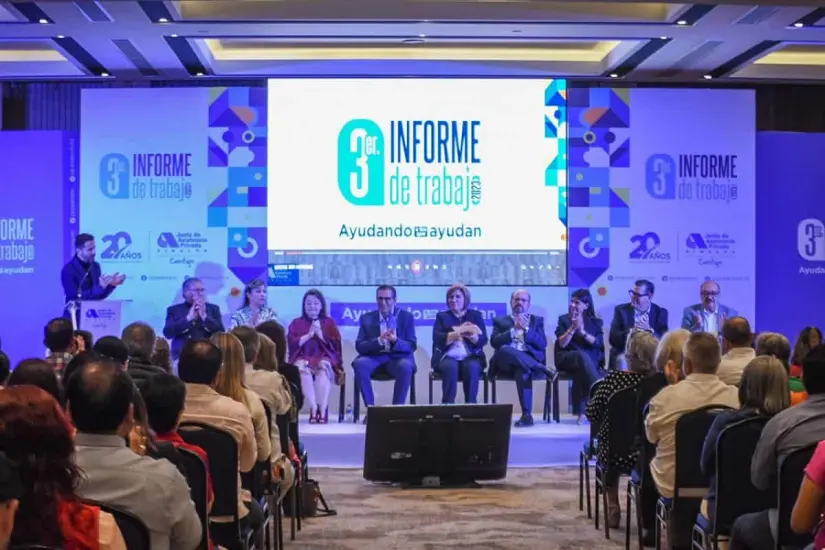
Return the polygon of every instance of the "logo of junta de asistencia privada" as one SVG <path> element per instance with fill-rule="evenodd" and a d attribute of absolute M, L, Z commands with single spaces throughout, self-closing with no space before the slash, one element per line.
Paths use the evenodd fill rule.
<path fill-rule="evenodd" d="M 398 206 L 449 207 L 465 211 L 482 203 L 481 120 L 390 120 L 383 126 L 373 119 L 360 118 L 350 120 L 343 125 L 338 135 L 337 146 L 339 191 L 345 200 L 354 206 Z"/>

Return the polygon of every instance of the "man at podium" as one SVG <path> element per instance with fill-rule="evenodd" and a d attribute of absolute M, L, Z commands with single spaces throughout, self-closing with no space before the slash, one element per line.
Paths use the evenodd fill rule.
<path fill-rule="evenodd" d="M 86 233 L 80 233 L 75 240 L 76 255 L 62 268 L 61 278 L 66 304 L 88 300 L 104 300 L 120 285 L 124 282 L 125 276 L 118 273 L 111 275 L 103 275 L 99 263 L 95 261 L 96 247 L 94 236 Z M 66 316 L 71 317 L 68 309 Z"/>

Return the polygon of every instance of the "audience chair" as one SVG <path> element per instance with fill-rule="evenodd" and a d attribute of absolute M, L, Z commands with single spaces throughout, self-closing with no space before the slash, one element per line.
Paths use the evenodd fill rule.
<path fill-rule="evenodd" d="M 533 381 L 545 381 L 545 391 L 543 403 L 542 421 L 550 422 L 550 411 L 551 387 L 558 373 L 554 373 L 550 376 L 543 372 L 536 372 L 533 376 Z M 505 376 L 497 373 L 494 368 L 495 362 L 491 358 L 490 365 L 490 369 L 488 377 L 491 386 L 492 404 L 497 404 L 497 381 L 503 381 L 514 382 L 513 376 Z"/>
<path fill-rule="evenodd" d="M 701 501 L 707 493 L 710 479 L 701 471 L 700 463 L 703 444 L 710 427 L 718 413 L 731 408 L 717 405 L 700 408 L 685 414 L 678 419 L 675 430 L 675 478 L 673 498 L 660 497 L 656 508 L 656 545 L 659 549 L 662 532 L 667 533 L 668 550 L 672 549 L 672 520 L 674 516 L 695 518 L 699 510 Z"/>
<path fill-rule="evenodd" d="M 811 459 L 818 444 L 814 444 L 796 450 L 781 459 L 778 468 L 777 499 L 778 519 L 776 549 L 789 548 L 804 548 L 813 542 L 813 535 L 808 533 L 800 535 L 793 532 L 790 526 L 791 514 L 797 498 L 801 484 L 805 476 L 804 471 Z"/>
<path fill-rule="evenodd" d="M 481 368 L 482 368 L 480 380 L 483 385 L 483 404 L 489 404 L 489 383 L 487 369 L 487 360 L 485 355 L 481 355 Z M 434 401 L 433 394 L 434 396 L 434 382 L 443 380 L 442 379 L 440 372 L 431 369 L 429 373 L 429 404 L 432 405 Z M 461 381 L 459 376 L 459 378 L 459 384 Z"/>
<path fill-rule="evenodd" d="M 238 515 L 238 486 L 237 482 L 238 462 L 238 453 L 237 442 L 231 434 L 207 424 L 192 422 L 182 422 L 178 431 L 182 438 L 189 443 L 201 447 L 207 454 L 209 461 L 209 467 L 213 483 L 214 501 L 210 516 L 225 516 L 233 518 L 231 523 L 210 523 L 210 529 L 214 543 L 230 548 L 239 548 L 247 550 L 252 547 L 253 530 L 242 524 Z"/>
<path fill-rule="evenodd" d="M 113 516 L 126 544 L 127 550 L 151 550 L 151 540 L 149 531 L 145 524 L 136 516 L 129 512 L 119 508 L 110 506 L 100 502 L 84 498 L 84 502 L 97 507 Z"/>
<path fill-rule="evenodd" d="M 208 519 L 209 515 L 207 481 L 207 472 L 205 464 L 197 454 L 184 448 L 179 447 L 177 450 L 186 472 L 185 477 L 190 490 L 190 495 L 202 524 L 202 538 L 201 542 L 197 548 L 200 550 L 208 550 L 210 533 L 208 528 L 209 524 Z"/>
<path fill-rule="evenodd" d="M 611 463 L 612 457 L 630 454 L 635 446 L 636 419 L 635 415 L 639 391 L 635 386 L 616 392 L 608 398 L 606 417 L 611 419 L 607 438 L 611 456 L 608 459 L 608 464 L 602 464 L 597 461 L 595 469 L 595 528 L 599 529 L 599 498 L 601 494 L 603 507 L 605 538 L 610 539 L 610 532 L 608 522 L 608 511 L 606 491 L 604 485 L 608 476 L 614 473 L 621 475 L 631 473 L 627 471 L 615 471 Z M 629 509 L 625 512 L 629 519 Z"/>
<path fill-rule="evenodd" d="M 752 485 L 749 465 L 767 419 L 763 416 L 743 420 L 727 426 L 720 434 L 716 444 L 716 484 L 715 488 L 716 496 L 714 519 L 711 523 L 699 512 L 693 531 L 692 547 L 701 550 L 718 550 L 719 537 L 729 537 L 733 523 L 739 516 L 776 507 L 776 495 L 771 491 L 761 491 Z"/>
<path fill-rule="evenodd" d="M 646 435 L 636 433 L 636 444 L 639 449 L 639 456 L 636 466 L 631 472 L 626 491 L 626 521 L 625 544 L 626 550 L 630 550 L 630 538 L 631 534 L 630 515 L 631 504 L 635 511 L 636 526 L 639 550 L 644 550 L 643 523 L 643 515 L 641 506 L 643 492 L 652 482 L 650 478 L 650 463 L 657 449 L 646 439 Z M 649 403 L 644 409 L 642 414 L 647 417 Z"/>
<path fill-rule="evenodd" d="M 353 380 L 353 422 L 358 423 L 360 419 L 360 410 L 361 402 L 360 385 L 355 374 Z M 388 382 L 394 382 L 394 378 L 385 371 L 383 367 L 379 367 L 372 372 L 371 377 L 371 381 Z M 416 382 L 417 364 L 412 373 L 409 395 L 410 405 L 416 405 Z"/>
<path fill-rule="evenodd" d="M 587 513 L 588 519 L 592 519 L 590 484 L 590 462 L 596 457 L 596 439 L 599 428 L 596 424 L 590 422 L 590 430 L 588 442 L 584 444 L 582 451 L 580 453 L 579 478 L 579 510 L 584 511 L 584 499 L 586 490 L 587 504 Z M 593 383 L 589 391 L 591 399 L 604 379 L 600 379 Z"/>

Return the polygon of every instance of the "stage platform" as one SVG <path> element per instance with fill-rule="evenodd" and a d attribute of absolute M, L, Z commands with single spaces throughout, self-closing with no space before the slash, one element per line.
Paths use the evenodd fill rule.
<path fill-rule="evenodd" d="M 578 464 L 579 454 L 588 438 L 589 432 L 589 424 L 576 425 L 575 417 L 562 414 L 561 423 L 548 423 L 541 421 L 539 415 L 534 426 L 530 428 L 512 428 L 509 455 L 509 466 L 517 468 L 531 468 Z M 302 416 L 300 426 L 300 436 L 310 456 L 310 464 L 312 468 L 324 467 L 329 468 L 363 468 L 363 461 L 366 425 L 360 424 L 331 422 L 325 425 L 309 424 L 307 417 Z M 513 422 L 519 418 L 514 415 Z"/>

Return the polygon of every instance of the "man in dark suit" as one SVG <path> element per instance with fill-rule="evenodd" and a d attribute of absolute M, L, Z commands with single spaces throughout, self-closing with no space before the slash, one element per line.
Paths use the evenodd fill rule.
<path fill-rule="evenodd" d="M 497 317 L 493 323 L 493 331 L 490 341 L 495 352 L 491 361 L 491 375 L 500 374 L 514 377 L 523 416 L 515 423 L 515 427 L 525 427 L 534 425 L 532 414 L 532 381 L 535 374 L 543 373 L 546 377 L 551 374 L 546 365 L 546 354 L 547 340 L 542 316 L 528 314 L 531 303 L 530 294 L 525 290 L 521 289 L 514 292 L 511 297 L 511 315 Z"/>
<path fill-rule="evenodd" d="M 185 302 L 168 307 L 163 333 L 166 338 L 171 339 L 171 354 L 173 359 L 177 360 L 186 341 L 190 339 L 207 339 L 216 332 L 224 332 L 220 309 L 217 305 L 206 303 L 205 298 L 205 286 L 199 278 L 189 278 L 184 281 L 182 291 Z"/>
<path fill-rule="evenodd" d="M 359 330 L 356 341 L 356 349 L 359 355 L 352 363 L 354 374 L 358 379 L 363 400 L 367 407 L 374 405 L 374 395 L 371 383 L 371 375 L 379 367 L 395 379 L 392 404 L 405 404 L 415 369 L 414 353 L 417 345 L 413 315 L 407 311 L 396 308 L 396 289 L 389 285 L 382 285 L 377 288 L 377 298 L 378 310 L 363 314 L 359 321 Z"/>
<path fill-rule="evenodd" d="M 655 288 L 652 282 L 643 279 L 635 281 L 633 289 L 629 290 L 630 303 L 616 306 L 610 328 L 609 341 L 611 346 L 610 355 L 610 369 L 615 369 L 618 357 L 625 352 L 625 348 L 628 336 L 632 331 L 641 330 L 651 332 L 659 340 L 668 330 L 668 310 L 653 303 L 652 304 Z"/>
<path fill-rule="evenodd" d="M 102 275 L 101 265 L 95 261 L 96 253 L 96 244 L 93 235 L 82 233 L 76 236 L 75 243 L 76 253 L 68 263 L 61 269 L 61 281 L 64 292 L 66 304 L 86 300 L 104 300 L 120 285 L 125 281 L 125 276 L 118 273 L 111 275 Z M 65 316 L 70 317 L 68 309 Z"/>

